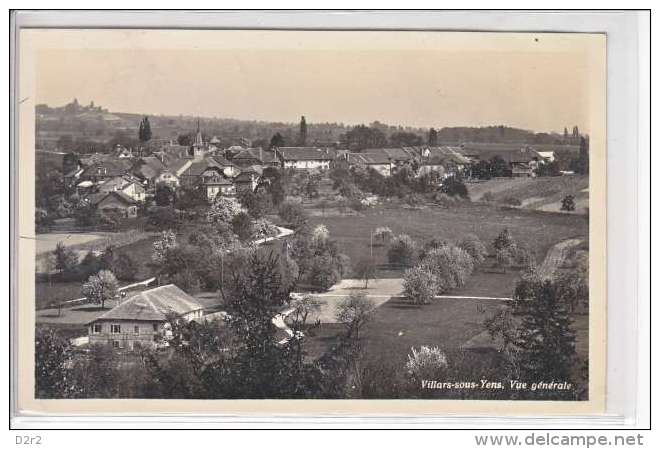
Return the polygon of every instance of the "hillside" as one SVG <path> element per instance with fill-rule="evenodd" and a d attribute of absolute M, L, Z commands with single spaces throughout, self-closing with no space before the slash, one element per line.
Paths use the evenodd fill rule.
<path fill-rule="evenodd" d="M 581 214 L 588 213 L 589 182 L 588 175 L 566 175 L 568 176 L 533 178 L 503 178 L 480 182 L 468 183 L 468 191 L 472 201 L 490 201 L 507 205 L 518 205 L 522 208 L 546 211 L 559 212 L 561 207 L 561 200 L 567 195 L 575 196 L 576 209 L 574 213 Z"/>

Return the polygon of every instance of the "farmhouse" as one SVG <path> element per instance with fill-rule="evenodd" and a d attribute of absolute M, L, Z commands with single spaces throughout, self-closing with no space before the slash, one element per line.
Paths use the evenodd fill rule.
<path fill-rule="evenodd" d="M 254 191 L 257 187 L 258 183 L 260 179 L 263 171 L 262 167 L 258 165 L 254 165 L 243 169 L 241 171 L 233 180 L 236 190 L 240 192 L 248 190 Z"/>
<path fill-rule="evenodd" d="M 311 147 L 277 147 L 275 152 L 280 161 L 283 168 L 290 168 L 302 170 L 325 170 L 330 168 L 330 163 L 335 157 L 335 151 L 327 148 Z"/>
<path fill-rule="evenodd" d="M 382 175 L 388 177 L 392 174 L 393 163 L 388 156 L 381 153 L 347 153 L 345 156 L 349 166 L 361 166 L 374 169 L 375 170 Z"/>
<path fill-rule="evenodd" d="M 226 196 L 231 196 L 236 194 L 236 186 L 228 179 L 224 176 L 215 174 L 204 178 L 201 182 L 204 187 L 207 199 L 210 200 L 214 199 L 217 195 Z"/>
<path fill-rule="evenodd" d="M 113 348 L 135 350 L 141 347 L 155 347 L 165 334 L 169 317 L 174 316 L 189 321 L 202 319 L 203 307 L 192 297 L 173 284 L 169 284 L 140 292 L 125 300 L 117 306 L 88 323 L 89 344 L 111 344 Z"/>
<path fill-rule="evenodd" d="M 105 181 L 98 186 L 99 192 L 105 193 L 115 191 L 122 192 L 131 198 L 136 201 L 144 201 L 146 192 L 139 180 L 129 176 L 118 177 L 112 178 Z"/>
<path fill-rule="evenodd" d="M 519 177 L 531 177 L 535 176 L 535 170 L 540 162 L 545 159 L 538 152 L 528 145 L 522 144 L 501 144 L 479 143 L 467 143 L 460 146 L 459 152 L 469 159 L 474 162 L 481 160 L 491 160 L 493 157 L 498 156 L 508 163 L 512 172 L 512 176 Z"/>
<path fill-rule="evenodd" d="M 137 202 L 124 192 L 114 190 L 109 192 L 103 192 L 90 195 L 88 198 L 89 203 L 96 208 L 97 212 L 102 216 L 112 217 L 131 218 L 137 217 Z"/>

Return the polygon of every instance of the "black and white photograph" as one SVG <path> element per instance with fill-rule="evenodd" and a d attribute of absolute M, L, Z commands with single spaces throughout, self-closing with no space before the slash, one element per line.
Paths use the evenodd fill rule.
<path fill-rule="evenodd" d="M 22 30 L 24 45 L 32 45 L 30 82 L 35 94 L 19 106 L 33 112 L 30 134 L 34 147 L 22 148 L 33 175 L 26 179 L 29 219 L 22 233 L 35 253 L 21 253 L 34 265 L 20 276 L 34 281 L 20 303 L 34 336 L 29 353 L 31 394 L 35 400 L 122 399 L 203 400 L 270 399 L 343 400 L 417 399 L 429 402 L 512 401 L 519 404 L 550 401 L 578 410 L 581 404 L 602 403 L 604 385 L 605 317 L 604 277 L 592 264 L 604 258 L 604 198 L 606 38 L 603 34 L 386 31 L 154 30 Z"/>

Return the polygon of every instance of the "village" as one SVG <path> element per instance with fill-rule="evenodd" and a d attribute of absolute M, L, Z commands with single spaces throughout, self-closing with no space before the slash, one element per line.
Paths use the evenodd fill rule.
<path fill-rule="evenodd" d="M 110 370 L 114 377 L 104 382 L 78 380 L 79 397 L 147 397 L 171 394 L 175 397 L 358 397 L 465 397 L 466 391 L 437 391 L 411 387 L 408 377 L 428 382 L 435 369 L 455 377 L 470 375 L 477 384 L 489 373 L 508 368 L 508 332 L 520 325 L 521 298 L 550 287 L 561 300 L 567 345 L 574 345 L 557 372 L 583 387 L 566 392 L 546 392 L 548 398 L 583 399 L 588 382 L 583 371 L 588 358 L 588 138 L 576 130 L 552 137 L 556 143 L 441 141 L 435 128 L 411 137 L 401 131 L 375 147 L 369 139 L 323 141 L 309 136 L 310 125 L 302 116 L 292 137 L 277 133 L 259 140 L 208 134 L 198 117 L 184 138 L 167 137 L 145 116 L 134 124 L 135 144 L 114 143 L 106 152 L 74 150 L 64 142 L 37 151 L 36 266 L 36 328 L 45 335 L 36 356 L 62 348 L 69 354 L 61 366 L 81 377 L 85 372 Z M 242 319 L 247 326 L 258 312 L 270 318 L 264 331 L 276 351 L 297 353 L 295 373 L 311 377 L 291 392 L 279 384 L 266 392 L 238 391 L 235 384 L 192 387 L 154 376 L 176 362 L 203 366 L 238 350 L 234 325 Z M 326 372 L 342 379 L 336 390 L 310 388 Z M 528 392 L 487 390 L 479 398 L 527 398 Z M 39 393 L 45 397 L 64 394 L 49 372 Z M 277 282 L 275 294 L 256 275 L 270 269 Z M 271 293 L 274 301 L 255 312 L 246 302 L 261 303 Z M 107 114 L 107 110 L 91 105 L 75 114 Z M 128 377 L 141 384 L 126 387 Z M 195 343 L 205 348 L 190 352 Z M 254 292 L 245 285 L 261 285 Z"/>

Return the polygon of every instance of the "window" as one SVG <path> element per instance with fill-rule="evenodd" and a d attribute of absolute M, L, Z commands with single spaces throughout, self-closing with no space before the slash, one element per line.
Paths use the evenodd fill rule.
<path fill-rule="evenodd" d="M 112 343 L 113 348 L 118 349 L 120 348 L 120 341 L 118 340 L 113 340 Z"/>
<path fill-rule="evenodd" d="M 153 325 L 153 331 L 156 332 L 158 331 L 158 325 L 159 324 L 155 323 Z"/>
<path fill-rule="evenodd" d="M 93 328 L 92 333 L 94 334 L 98 334 L 102 332 L 102 324 L 93 324 Z"/>
<path fill-rule="evenodd" d="M 139 326 L 134 326 L 134 333 L 135 335 L 139 335 L 140 331 L 140 330 Z"/>
<path fill-rule="evenodd" d="M 111 324 L 110 329 L 111 333 L 116 334 L 122 333 L 121 332 L 121 326 L 117 324 Z"/>

